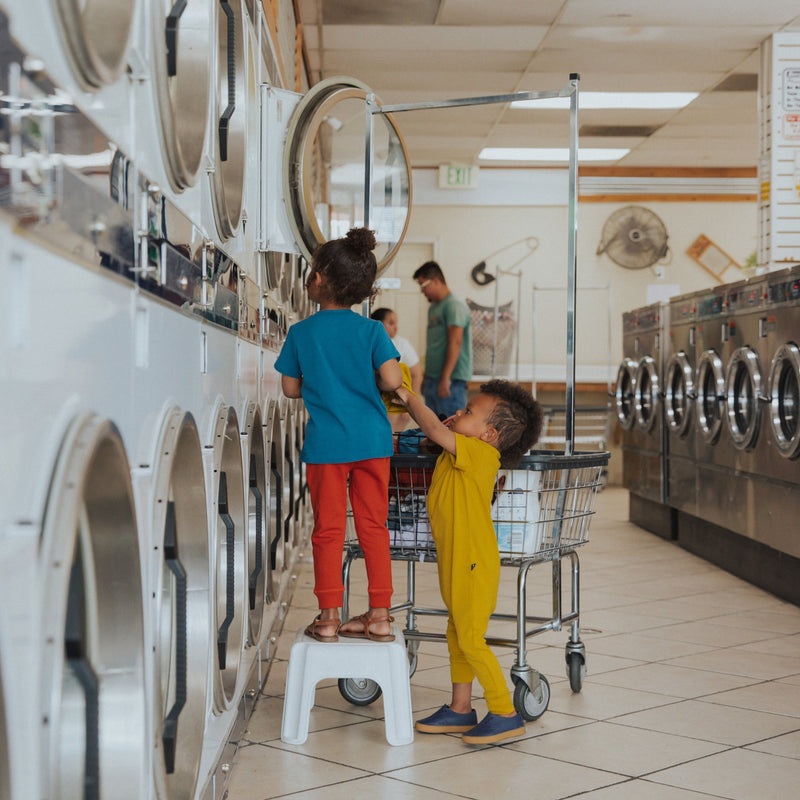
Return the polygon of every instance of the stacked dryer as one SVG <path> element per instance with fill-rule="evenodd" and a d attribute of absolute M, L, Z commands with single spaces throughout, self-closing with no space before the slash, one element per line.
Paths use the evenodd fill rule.
<path fill-rule="evenodd" d="M 618 371 L 615 397 L 617 416 L 623 431 L 622 443 L 623 457 L 623 484 L 631 491 L 632 519 L 634 502 L 641 500 L 651 504 L 663 504 L 665 500 L 664 467 L 665 453 L 661 390 L 661 377 L 663 373 L 663 328 L 670 310 L 666 304 L 657 303 L 623 314 L 623 360 Z"/>

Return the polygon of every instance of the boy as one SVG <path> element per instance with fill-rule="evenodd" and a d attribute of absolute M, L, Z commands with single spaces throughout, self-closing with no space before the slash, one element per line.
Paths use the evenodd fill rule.
<path fill-rule="evenodd" d="M 513 468 L 538 439 L 542 424 L 542 410 L 530 394 L 517 385 L 497 380 L 482 385 L 480 393 L 471 399 L 463 410 L 443 422 L 416 396 L 403 387 L 395 392 L 429 439 L 443 447 L 432 478 L 427 500 L 431 528 L 436 547 L 440 589 L 448 614 L 447 638 L 451 669 L 452 702 L 414 725 L 417 730 L 426 733 L 463 732 L 463 741 L 472 744 L 487 744 L 522 735 L 526 730 L 521 715 L 516 713 L 499 664 L 484 639 L 489 620 L 495 608 L 500 574 L 500 562 L 495 530 L 491 517 L 491 501 L 499 466 Z M 484 690 L 488 713 L 479 724 L 471 703 L 472 680 L 476 677 Z"/>

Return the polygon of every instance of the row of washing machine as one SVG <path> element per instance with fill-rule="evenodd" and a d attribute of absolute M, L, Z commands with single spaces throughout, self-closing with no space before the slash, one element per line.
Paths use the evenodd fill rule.
<path fill-rule="evenodd" d="M 794 557 L 800 557 L 796 521 L 800 512 L 800 266 L 685 295 L 627 313 L 623 317 L 623 356 L 616 384 L 616 412 L 622 430 L 623 482 L 634 496 L 680 511 Z"/>

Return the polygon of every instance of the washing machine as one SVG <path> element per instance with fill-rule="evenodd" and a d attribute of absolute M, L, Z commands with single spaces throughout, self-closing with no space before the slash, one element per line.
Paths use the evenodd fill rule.
<path fill-rule="evenodd" d="M 758 535 L 759 540 L 780 551 L 800 557 L 800 543 L 796 534 L 797 520 L 800 513 L 800 386 L 800 266 L 767 275 L 767 304 L 762 325 L 764 329 L 764 395 L 763 446 L 756 450 L 756 469 L 760 480 L 758 501 L 760 507 Z"/>
<path fill-rule="evenodd" d="M 696 292 L 672 298 L 669 302 L 669 335 L 665 338 L 664 405 L 664 421 L 666 432 L 666 496 L 669 506 L 693 514 L 697 514 L 697 482 L 696 437 L 697 425 L 695 417 L 697 355 L 696 351 L 697 331 L 697 301 Z"/>
<path fill-rule="evenodd" d="M 757 521 L 760 506 L 756 494 L 759 453 L 764 447 L 764 386 L 766 282 L 758 278 L 729 284 L 704 294 L 698 304 L 697 418 L 698 422 L 698 516 L 723 528 L 755 539 L 761 523 Z"/>
<path fill-rule="evenodd" d="M 669 309 L 666 304 L 657 303 L 623 314 L 623 359 L 619 367 L 615 392 L 617 416 L 622 430 L 623 484 L 634 496 L 656 504 L 664 504 L 666 499 L 664 475 L 665 468 L 664 429 L 662 410 L 661 379 L 663 372 L 663 354 L 662 350 L 663 332 Z"/>

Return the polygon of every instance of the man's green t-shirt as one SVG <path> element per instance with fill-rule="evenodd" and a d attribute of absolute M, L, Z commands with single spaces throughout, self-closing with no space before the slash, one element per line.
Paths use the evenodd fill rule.
<path fill-rule="evenodd" d="M 441 374 L 444 364 L 447 346 L 447 331 L 449 326 L 457 326 L 463 328 L 463 338 L 459 357 L 450 379 L 469 381 L 472 377 L 472 354 L 470 313 L 465 303 L 451 292 L 442 300 L 431 304 L 428 311 L 425 375 L 429 377 L 438 378 Z"/>

